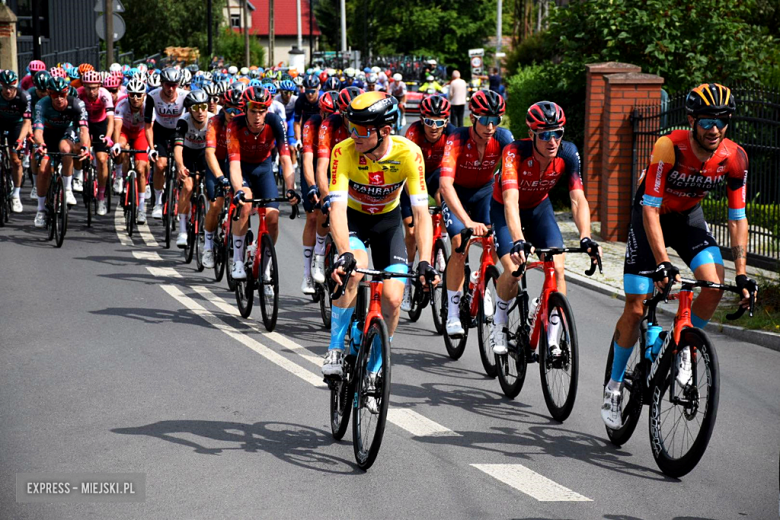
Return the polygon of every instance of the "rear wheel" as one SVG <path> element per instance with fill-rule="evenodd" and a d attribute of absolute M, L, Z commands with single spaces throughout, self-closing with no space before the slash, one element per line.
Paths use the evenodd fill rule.
<path fill-rule="evenodd" d="M 462 312 L 458 312 L 461 317 L 461 322 L 464 332 L 462 336 L 458 337 L 452 337 L 447 334 L 446 325 L 443 329 L 443 336 L 446 350 L 452 359 L 457 360 L 463 355 L 468 340 L 469 326 L 469 322 L 463 319 Z M 446 287 L 441 296 L 441 315 L 445 323 L 449 312 L 448 307 L 450 303 L 448 300 Z M 467 286 L 466 284 L 469 279 L 469 269 L 466 265 L 466 270 L 463 290 L 459 304 L 462 309 L 462 299 L 466 296 Z M 445 270 L 443 284 L 446 286 L 446 269 Z"/>
<path fill-rule="evenodd" d="M 203 254 L 205 250 L 205 231 L 204 227 L 207 204 L 205 195 L 201 194 L 197 199 L 195 228 L 194 239 L 194 245 L 195 251 L 194 255 L 196 260 L 197 271 L 202 272 L 205 268 L 203 264 Z"/>
<path fill-rule="evenodd" d="M 60 177 L 55 188 L 54 202 L 55 234 L 55 239 L 56 247 L 60 248 L 63 243 L 67 229 L 68 219 L 68 207 L 65 198 L 65 193 L 63 185 L 62 178 Z"/>
<path fill-rule="evenodd" d="M 232 276 L 232 267 L 234 259 L 233 237 L 232 230 L 232 224 L 230 220 L 228 222 L 228 233 L 225 239 L 225 248 L 224 252 L 225 256 L 225 275 L 228 287 L 230 291 L 235 291 L 236 283 Z"/>
<path fill-rule="evenodd" d="M 8 181 L 8 175 L 3 164 L 3 171 L 0 171 L 0 227 L 3 227 L 9 219 L 10 210 L 9 206 L 10 198 L 10 185 Z"/>
<path fill-rule="evenodd" d="M 409 319 L 412 323 L 418 321 L 423 309 L 427 305 L 429 297 L 429 293 L 423 290 L 423 288 L 419 281 L 414 279 L 409 279 L 405 282 L 411 285 L 411 303 L 412 307 L 408 314 Z"/>
<path fill-rule="evenodd" d="M 562 422 L 568 418 L 575 403 L 578 384 L 578 368 L 579 362 L 578 341 L 576 327 L 571 307 L 565 295 L 557 292 L 551 294 L 548 300 L 548 327 L 558 329 L 553 332 L 561 353 L 553 356 L 553 350 L 548 344 L 549 331 L 542 330 L 539 351 L 540 357 L 539 361 L 543 395 L 548 409 L 555 420 Z M 555 312 L 559 320 L 559 327 L 554 327 L 551 321 L 555 319 Z"/>
<path fill-rule="evenodd" d="M 446 314 L 442 315 L 441 311 L 442 309 L 441 305 L 442 297 L 446 297 L 446 291 L 442 280 L 433 290 L 430 301 L 434 326 L 437 334 L 443 334 L 446 320 Z M 433 261 L 434 267 L 442 277 L 445 271 L 448 257 L 445 242 L 441 239 L 437 239 L 434 248 Z"/>
<path fill-rule="evenodd" d="M 644 340 L 646 329 L 646 322 L 642 322 L 642 329 L 640 333 L 641 343 L 635 346 L 628 362 L 623 381 L 622 394 L 623 409 L 622 414 L 622 427 L 614 430 L 606 427 L 608 437 L 611 443 L 617 446 L 621 446 L 629 440 L 634 432 L 641 415 L 644 396 L 644 371 L 641 359 L 641 354 L 644 350 Z M 608 355 L 604 378 L 604 388 L 608 383 L 611 377 L 614 354 L 613 345 L 614 339 L 610 339 Z"/>
<path fill-rule="evenodd" d="M 485 372 L 488 377 L 495 378 L 497 374 L 496 356 L 494 355 L 490 341 L 490 333 L 495 313 L 495 308 L 497 300 L 497 292 L 496 285 L 499 274 L 497 268 L 491 266 L 486 270 L 485 277 L 485 294 L 479 301 L 477 320 L 479 353 Z"/>
<path fill-rule="evenodd" d="M 278 310 L 279 288 L 279 274 L 275 248 L 270 235 L 265 234 L 261 237 L 260 248 L 255 254 L 259 254 L 262 249 L 262 254 L 258 285 L 262 316 L 265 327 L 268 331 L 273 331 L 277 322 Z M 272 289 L 272 294 L 267 294 L 265 289 L 269 287 Z"/>
<path fill-rule="evenodd" d="M 250 316 L 253 306 L 255 282 L 252 271 L 252 265 L 253 259 L 249 254 L 245 254 L 246 280 L 233 280 L 237 304 L 242 317 L 247 318 Z M 251 244 L 253 238 L 251 230 L 247 232 L 246 239 L 246 243 Z M 245 249 L 249 252 L 249 247 Z"/>
<path fill-rule="evenodd" d="M 187 242 L 184 251 L 186 265 L 187 264 L 191 263 L 194 256 L 195 249 L 196 233 L 195 233 L 197 218 L 196 214 L 197 208 L 195 201 L 191 201 L 191 206 L 190 210 L 186 216 L 187 218 Z"/>
<path fill-rule="evenodd" d="M 324 268 L 326 279 L 325 284 L 317 284 L 317 290 L 322 292 L 319 298 L 320 309 L 324 327 L 328 330 L 331 325 L 332 303 L 332 293 L 335 288 L 335 283 L 329 276 L 332 269 L 332 266 L 335 261 L 335 247 L 332 242 L 332 238 L 328 235 L 326 242 L 324 261 Z"/>
<path fill-rule="evenodd" d="M 175 214 L 174 209 L 175 204 L 174 199 L 174 180 L 168 179 L 164 188 L 163 203 L 163 218 L 165 249 L 170 249 L 172 225 L 174 226 L 174 218 Z"/>
<path fill-rule="evenodd" d="M 521 293 L 511 304 L 508 310 L 507 323 L 507 344 L 508 354 L 496 356 L 499 383 L 505 395 L 511 399 L 515 398 L 522 389 L 527 371 L 528 357 L 530 350 L 526 323 L 528 314 L 527 299 L 527 293 Z"/>
<path fill-rule="evenodd" d="M 343 371 L 344 375 L 340 380 L 331 382 L 330 393 L 331 393 L 330 404 L 331 429 L 333 437 L 337 440 L 341 440 L 345 434 L 348 427 L 352 408 L 352 403 L 350 400 L 352 386 L 351 381 L 348 377 L 350 373 L 350 363 L 354 364 L 356 358 L 353 356 L 347 356 L 344 360 Z"/>
<path fill-rule="evenodd" d="M 126 223 L 126 228 L 129 236 L 132 237 L 135 225 L 136 225 L 137 203 L 137 196 L 136 192 L 137 188 L 135 181 L 135 174 L 128 176 L 130 180 L 126 189 L 125 198 L 126 202 L 124 208 L 124 212 Z"/>
<path fill-rule="evenodd" d="M 215 281 L 220 282 L 224 275 L 226 263 L 226 249 L 224 243 L 225 238 L 222 229 L 221 223 L 220 223 L 214 236 L 213 246 L 214 262 L 214 267 Z"/>

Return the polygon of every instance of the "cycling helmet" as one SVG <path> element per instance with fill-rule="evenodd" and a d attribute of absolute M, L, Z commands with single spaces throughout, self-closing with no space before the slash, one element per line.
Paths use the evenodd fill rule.
<path fill-rule="evenodd" d="M 63 78 L 63 79 L 67 77 L 66 71 L 60 67 L 52 67 L 50 70 L 50 75 L 53 77 Z"/>
<path fill-rule="evenodd" d="M 10 70 L 4 70 L 0 71 L 0 83 L 7 85 L 15 85 L 18 81 L 18 76 L 15 71 L 8 69 Z"/>
<path fill-rule="evenodd" d="M 248 75 L 249 73 L 249 68 L 247 67 L 242 67 L 239 72 L 240 72 L 241 75 Z"/>
<path fill-rule="evenodd" d="M 442 96 L 435 95 L 426 97 L 425 97 L 420 104 L 420 112 L 423 117 L 450 117 L 451 105 L 449 101 Z"/>
<path fill-rule="evenodd" d="M 186 69 L 190 71 L 193 75 L 198 72 L 200 71 L 199 67 L 197 63 L 193 63 L 186 67 Z"/>
<path fill-rule="evenodd" d="M 282 80 L 278 90 L 284 91 L 295 92 L 299 91 L 298 90 L 298 89 L 293 81 L 288 79 Z"/>
<path fill-rule="evenodd" d="M 41 90 L 46 90 L 49 81 L 51 76 L 47 71 L 43 70 L 44 71 L 37 71 L 33 77 L 33 83 L 36 89 Z"/>
<path fill-rule="evenodd" d="M 115 62 L 110 65 L 109 70 L 111 72 L 121 72 L 122 70 L 122 65 L 121 65 L 118 63 Z"/>
<path fill-rule="evenodd" d="M 497 93 L 493 91 L 489 91 L 480 90 L 473 95 L 469 103 L 469 111 L 476 116 L 503 116 L 506 110 L 506 104 L 503 98 Z"/>
<path fill-rule="evenodd" d="M 213 80 L 213 76 L 211 72 L 205 71 L 207 72 L 203 72 L 202 76 L 203 80 L 209 82 Z"/>
<path fill-rule="evenodd" d="M 267 108 L 271 106 L 273 99 L 271 94 L 267 89 L 258 87 L 253 87 L 245 89 L 243 97 L 247 104 L 252 103 L 259 104 Z"/>
<path fill-rule="evenodd" d="M 228 88 L 230 88 L 231 83 L 228 81 L 222 81 L 218 83 L 219 90 L 220 88 L 220 93 L 224 93 Z"/>
<path fill-rule="evenodd" d="M 132 78 L 128 83 L 126 87 L 128 94 L 142 94 L 146 92 L 146 86 L 144 82 L 138 78 Z"/>
<path fill-rule="evenodd" d="M 381 73 L 381 68 L 377 66 L 375 66 L 371 68 L 371 72 L 375 74 L 378 74 L 380 71 Z"/>
<path fill-rule="evenodd" d="M 318 89 L 321 84 L 320 80 L 317 76 L 313 75 L 307 75 L 303 81 L 303 86 L 307 89 Z"/>
<path fill-rule="evenodd" d="M 101 74 L 93 70 L 89 70 L 82 74 L 82 82 L 84 85 L 91 84 L 98 84 L 102 83 L 102 79 Z"/>
<path fill-rule="evenodd" d="M 736 111 L 736 105 L 734 97 L 729 88 L 716 83 L 710 83 L 708 84 L 702 84 L 690 91 L 685 100 L 685 107 L 688 114 L 693 116 L 704 115 L 716 117 L 729 117 Z"/>
<path fill-rule="evenodd" d="M 153 88 L 157 88 L 161 86 L 161 74 L 156 72 L 156 70 L 148 73 L 147 78 L 148 85 Z"/>
<path fill-rule="evenodd" d="M 345 77 L 350 78 L 355 78 L 356 74 L 356 72 L 354 68 L 348 67 L 350 68 L 345 69 L 344 72 Z"/>
<path fill-rule="evenodd" d="M 40 71 L 45 71 L 46 67 L 44 62 L 39 60 L 34 60 L 29 63 L 28 67 L 28 71 L 33 74 Z"/>
<path fill-rule="evenodd" d="M 90 71 L 95 71 L 95 70 L 94 66 L 88 63 L 83 63 L 78 66 L 78 72 L 81 77 L 83 77 L 85 72 Z"/>
<path fill-rule="evenodd" d="M 72 66 L 67 68 L 63 67 L 62 68 L 65 72 L 67 77 L 72 80 L 75 80 L 79 78 L 79 73 L 77 68 Z"/>
<path fill-rule="evenodd" d="M 250 80 L 248 86 L 250 87 L 261 86 L 262 84 L 262 82 L 258 79 L 254 78 Z"/>
<path fill-rule="evenodd" d="M 366 78 L 366 83 L 371 85 L 372 84 L 376 84 L 378 79 L 376 74 L 374 73 L 370 73 Z"/>
<path fill-rule="evenodd" d="M 47 90 L 49 90 L 60 93 L 68 92 L 70 87 L 70 83 L 66 79 L 62 77 L 56 77 L 51 77 L 47 86 Z"/>
<path fill-rule="evenodd" d="M 357 87 L 346 87 L 339 92 L 337 102 L 340 112 L 345 113 L 350 104 L 355 98 L 364 93 L 364 91 Z"/>
<path fill-rule="evenodd" d="M 262 88 L 264 88 L 269 91 L 269 92 L 272 96 L 276 95 L 277 91 L 277 88 L 275 84 L 270 82 L 263 82 L 261 85 Z"/>
<path fill-rule="evenodd" d="M 167 67 L 161 72 L 160 77 L 161 82 L 168 83 L 174 83 L 179 84 L 182 78 L 182 75 L 180 71 L 172 67 Z"/>
<path fill-rule="evenodd" d="M 205 85 L 204 84 L 203 91 L 210 97 L 220 96 L 221 91 L 218 85 L 214 83 L 209 83 Z"/>
<path fill-rule="evenodd" d="M 184 101 L 184 105 L 185 109 L 189 110 L 194 105 L 203 103 L 208 104 L 208 97 L 207 93 L 203 90 L 196 90 L 189 93 L 186 97 Z"/>
<path fill-rule="evenodd" d="M 103 86 L 107 89 L 116 89 L 120 87 L 122 83 L 121 76 L 111 75 L 103 81 Z"/>
<path fill-rule="evenodd" d="M 336 91 L 340 90 L 340 86 L 341 84 L 338 78 L 334 77 L 328 77 L 324 84 L 324 90 L 329 91 Z"/>
<path fill-rule="evenodd" d="M 257 69 L 250 69 L 249 73 L 249 77 L 252 79 L 256 79 L 259 78 L 260 74 L 260 71 Z"/>
<path fill-rule="evenodd" d="M 68 89 L 68 96 L 74 97 L 78 97 L 78 92 L 76 88 L 74 86 L 70 85 Z"/>
<path fill-rule="evenodd" d="M 191 84 L 192 80 L 192 74 L 189 69 L 184 68 L 181 72 L 182 77 L 181 84 L 185 86 Z"/>
<path fill-rule="evenodd" d="M 238 106 L 243 106 L 243 95 L 246 89 L 233 87 L 227 90 L 223 95 L 222 99 L 224 104 L 228 104 Z M 237 84 L 240 85 L 243 87 L 243 84 Z"/>
<path fill-rule="evenodd" d="M 369 74 L 373 71 L 372 70 L 370 67 L 365 67 L 363 70 L 364 74 L 368 75 Z"/>
<path fill-rule="evenodd" d="M 225 94 L 226 94 L 231 91 L 235 91 L 240 93 L 242 95 L 248 87 L 245 83 L 243 83 L 237 82 L 232 85 L 226 90 Z"/>
<path fill-rule="evenodd" d="M 325 73 L 324 71 L 319 74 L 319 76 L 320 82 L 324 84 L 328 82 L 329 76 L 326 71 Z"/>
<path fill-rule="evenodd" d="M 228 74 L 232 75 L 236 75 L 238 72 L 238 68 L 235 66 L 232 66 L 228 67 Z"/>
<path fill-rule="evenodd" d="M 526 124 L 531 131 L 538 131 L 563 127 L 567 121 L 563 110 L 560 106 L 553 102 L 547 101 L 540 101 L 530 106 L 527 112 Z"/>
<path fill-rule="evenodd" d="M 399 73 L 396 73 L 392 75 L 394 81 L 399 82 L 403 80 L 403 76 Z"/>
<path fill-rule="evenodd" d="M 360 95 L 351 100 L 350 104 L 347 106 L 345 114 L 347 120 L 355 124 L 379 128 L 388 125 L 394 125 L 399 117 L 398 101 L 394 97 L 382 92 L 370 92 Z"/>
<path fill-rule="evenodd" d="M 147 67 L 147 65 L 143 64 L 139 64 L 136 68 L 139 73 L 145 73 L 149 71 L 150 70 L 158 70 L 155 68 Z"/>
<path fill-rule="evenodd" d="M 337 96 L 335 92 L 325 92 L 319 99 L 319 106 L 320 110 L 328 114 L 333 114 L 338 113 Z"/>
<path fill-rule="evenodd" d="M 302 75 L 298 75 L 293 78 L 293 82 L 299 90 L 301 86 L 303 86 L 304 81 L 304 77 Z"/>

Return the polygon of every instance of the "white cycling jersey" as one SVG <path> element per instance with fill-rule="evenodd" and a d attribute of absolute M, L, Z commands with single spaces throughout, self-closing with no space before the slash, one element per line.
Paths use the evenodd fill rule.
<path fill-rule="evenodd" d="M 184 101 L 189 91 L 179 88 L 176 89 L 177 95 L 174 101 L 170 103 L 162 99 L 163 87 L 158 87 L 147 94 L 145 102 L 144 114 L 145 122 L 149 123 L 154 122 L 165 128 L 172 130 L 176 129 L 177 122 L 181 116 L 184 110 Z"/>

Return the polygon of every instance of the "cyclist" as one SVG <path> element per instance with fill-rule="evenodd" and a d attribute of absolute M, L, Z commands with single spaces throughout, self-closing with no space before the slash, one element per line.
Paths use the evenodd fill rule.
<path fill-rule="evenodd" d="M 320 113 L 319 98 L 320 79 L 314 75 L 308 75 L 303 79 L 304 95 L 298 96 L 294 108 L 294 131 L 299 150 L 302 148 L 301 138 L 302 134 L 302 127 L 311 116 L 316 115 Z"/>
<path fill-rule="evenodd" d="M 743 291 L 742 305 L 747 307 L 749 294 L 758 292 L 755 282 L 746 276 L 746 250 L 748 235 L 748 224 L 745 213 L 748 160 L 745 150 L 724 136 L 737 107 L 732 92 L 721 84 L 701 84 L 690 91 L 685 101 L 689 130 L 676 130 L 657 139 L 634 201 L 624 266 L 625 308 L 616 326 L 613 341 L 614 358 L 610 380 L 606 386 L 601 414 L 606 425 L 613 430 L 622 427 L 622 382 L 628 360 L 639 333 L 639 325 L 644 313 L 643 300 L 651 297 L 654 285 L 660 291 L 679 276 L 678 268 L 672 265 L 666 251 L 667 246 L 673 247 L 698 279 L 723 283 L 725 274 L 719 247 L 709 231 L 700 203 L 710 190 L 725 181 L 728 200 L 729 229 L 736 274 L 736 283 Z M 693 304 L 690 318 L 694 327 L 704 328 L 714 312 L 723 292 L 703 288 Z M 678 383 L 685 387 L 692 374 L 691 353 L 687 346 L 677 355 Z"/>
<path fill-rule="evenodd" d="M 392 75 L 393 83 L 389 85 L 390 93 L 397 99 L 401 115 L 401 126 L 405 126 L 405 109 L 407 98 L 407 87 L 403 80 L 403 76 L 399 72 Z"/>
<path fill-rule="evenodd" d="M 204 175 L 206 171 L 205 152 L 208 121 L 211 115 L 208 111 L 208 95 L 202 90 L 196 90 L 188 94 L 185 99 L 184 106 L 186 111 L 178 121 L 174 139 L 174 156 L 177 167 L 178 181 L 182 183 L 178 202 L 179 232 L 176 243 L 178 248 L 185 248 L 187 244 L 187 225 L 190 218 L 191 203 L 190 199 L 197 177 Z"/>
<path fill-rule="evenodd" d="M 422 151 L 425 164 L 425 177 L 428 193 L 431 197 L 438 198 L 439 180 L 445 144 L 450 134 L 457 129 L 449 122 L 451 106 L 446 98 L 439 96 L 430 96 L 423 99 L 420 105 L 421 119 L 411 124 L 406 131 L 406 138 L 418 145 Z M 405 242 L 407 253 L 407 262 L 411 270 L 416 253 L 416 242 L 411 203 L 408 194 L 404 191 L 401 195 L 401 209 L 405 233 Z M 407 283 L 404 293 L 401 309 L 406 312 L 412 309 L 411 295 L 412 284 Z"/>
<path fill-rule="evenodd" d="M 146 89 L 145 83 L 138 78 L 132 78 L 127 85 L 127 97 L 120 100 L 115 110 L 112 154 L 116 159 L 123 149 L 148 150 L 148 144 L 144 130 L 145 128 L 143 109 Z M 136 175 L 138 199 L 137 221 L 140 225 L 146 223 L 146 216 L 145 209 L 146 197 L 145 193 L 149 168 L 148 153 L 136 153 Z M 119 183 L 118 193 L 122 193 L 122 169 L 129 166 L 129 159 L 126 155 L 117 166 Z"/>
<path fill-rule="evenodd" d="M 32 60 L 28 65 L 27 70 L 27 74 L 22 78 L 21 83 L 21 89 L 28 90 L 33 87 L 34 83 L 34 77 L 38 71 L 47 71 L 46 66 L 44 62 L 39 60 Z"/>
<path fill-rule="evenodd" d="M 284 121 L 288 139 L 288 144 L 291 148 L 291 161 L 294 168 L 297 164 L 297 154 L 293 152 L 298 150 L 296 135 L 294 125 L 294 113 L 299 90 L 292 80 L 287 79 L 280 82 L 279 92 L 273 99 L 284 106 L 285 112 Z"/>
<path fill-rule="evenodd" d="M 20 213 L 24 210 L 21 201 L 21 186 L 23 179 L 23 167 L 21 158 L 18 153 L 24 149 L 26 137 L 31 133 L 31 110 L 30 97 L 27 91 L 18 87 L 19 83 L 18 75 L 13 70 L 1 70 L 0 75 L 0 86 L 2 90 L 0 94 L 0 133 L 8 132 L 8 144 L 15 151 L 7 154 L 10 158 L 14 187 L 12 192 L 11 207 L 12 212 Z"/>
<path fill-rule="evenodd" d="M 221 107 L 219 103 L 220 99 L 220 95 L 219 88 L 216 83 L 208 83 L 202 88 L 207 93 L 209 102 L 209 112 L 216 115 L 220 113 Z"/>
<path fill-rule="evenodd" d="M 37 186 L 38 194 L 38 208 L 34 221 L 35 227 L 42 228 L 46 226 L 46 214 L 45 203 L 51 177 L 51 170 L 49 158 L 46 154 L 48 147 L 63 153 L 79 152 L 82 159 L 89 159 L 90 136 L 88 126 L 88 116 L 85 105 L 79 98 L 67 95 L 70 88 L 69 82 L 63 78 L 52 77 L 47 88 L 48 96 L 40 100 L 35 108 L 33 129 L 35 144 L 38 145 L 37 153 L 42 157 L 39 162 L 39 173 Z M 62 179 L 66 202 L 70 206 L 77 205 L 72 189 L 73 157 L 63 157 L 61 162 L 62 166 Z"/>
<path fill-rule="evenodd" d="M 250 205 L 243 202 L 244 198 L 278 198 L 278 190 L 272 171 L 271 149 L 275 147 L 278 151 L 286 188 L 286 197 L 292 203 L 297 203 L 300 199 L 294 188 L 294 176 L 283 121 L 268 110 L 272 103 L 271 95 L 267 90 L 259 87 L 250 87 L 244 91 L 244 98 L 246 114 L 231 121 L 227 129 L 227 143 L 230 177 L 235 194 L 234 199 L 236 204 L 241 206 L 239 220 L 233 224 L 234 263 L 232 267 L 232 275 L 235 280 L 246 280 L 244 257 L 245 238 L 249 225 L 249 218 L 252 209 Z M 267 206 L 266 222 L 274 244 L 278 236 L 278 203 L 272 203 Z M 273 287 L 266 285 L 266 291 L 270 290 L 272 295 Z M 264 276 L 270 274 L 265 270 Z"/>
<path fill-rule="evenodd" d="M 497 282 L 496 312 L 491 327 L 491 341 L 494 354 L 505 355 L 507 350 L 504 328 L 507 323 L 507 309 L 516 295 L 518 278 L 511 275 L 524 262 L 534 246 L 541 248 L 562 248 L 564 244 L 548 194 L 561 179 L 567 179 L 573 217 L 580 234 L 581 245 L 595 256 L 600 250 L 590 234 L 590 209 L 584 194 L 580 171 L 580 159 L 576 145 L 563 139 L 566 118 L 563 109 L 554 102 L 542 101 L 533 104 L 527 111 L 526 124 L 529 129 L 529 137 L 515 141 L 503 149 L 500 180 L 495 183 L 490 210 L 496 249 L 504 269 Z M 557 343 L 560 330 L 560 318 L 556 309 L 549 317 L 548 341 L 553 355 L 561 353 Z M 555 255 L 554 260 L 557 289 L 566 295 L 564 272 L 564 255 Z"/>
<path fill-rule="evenodd" d="M 334 113 L 323 120 L 320 126 L 316 156 L 317 160 L 317 166 L 315 172 L 315 178 L 319 193 L 318 197 L 321 201 L 321 209 L 324 215 L 328 213 L 330 201 L 328 197 L 330 180 L 330 161 L 333 148 L 339 143 L 349 137 L 346 118 L 344 114 L 351 101 L 364 92 L 355 87 L 342 90 L 338 95 L 336 103 L 340 113 Z M 311 274 L 314 281 L 318 283 L 325 283 L 324 261 L 326 233 L 321 235 L 317 233 Z"/>
<path fill-rule="evenodd" d="M 161 219 L 163 210 L 162 199 L 165 182 L 165 177 L 164 173 L 168 163 L 169 147 L 176 129 L 176 125 L 184 109 L 184 101 L 189 91 L 178 88 L 181 77 L 180 71 L 174 68 L 168 67 L 161 72 L 159 76 L 162 86 L 149 92 L 145 100 L 144 113 L 146 138 L 149 145 L 149 159 L 154 162 L 153 186 L 155 191 L 155 204 L 151 216 L 156 219 Z"/>
<path fill-rule="evenodd" d="M 326 225 L 326 218 L 320 207 L 320 192 L 315 179 L 315 174 L 319 161 L 324 160 L 315 156 L 319 143 L 319 132 L 322 121 L 331 115 L 337 113 L 338 109 L 334 93 L 327 92 L 320 97 L 319 102 L 320 113 L 309 117 L 303 125 L 302 154 L 301 189 L 304 198 L 303 202 L 307 218 L 302 238 L 304 259 L 304 277 L 302 285 L 302 293 L 312 295 L 315 291 L 311 274 L 313 252 L 323 258 L 325 253 L 325 241 L 329 231 Z"/>
<path fill-rule="evenodd" d="M 480 91 L 471 98 L 469 106 L 472 126 L 459 128 L 452 132 L 446 141 L 440 179 L 440 190 L 443 198 L 442 213 L 451 242 L 453 253 L 448 261 L 446 281 L 448 301 L 447 335 L 456 337 L 464 334 L 459 315 L 459 306 L 464 278 L 464 264 L 468 249 L 460 255 L 454 251 L 460 246 L 460 232 L 466 228 L 472 228 L 477 236 L 487 234 L 490 223 L 490 200 L 493 189 L 493 173 L 501 164 L 501 154 L 504 147 L 514 140 L 510 130 L 498 127 L 505 112 L 506 105 L 502 97 L 496 93 L 488 91 Z"/>
<path fill-rule="evenodd" d="M 426 78 L 426 82 L 420 86 L 419 91 L 424 94 L 434 94 L 443 92 L 443 87 L 435 79 L 433 75 L 428 75 Z"/>
<path fill-rule="evenodd" d="M 428 209 L 428 193 L 425 185 L 423 156 L 420 148 L 406 138 L 390 135 L 399 113 L 397 100 L 379 91 L 360 95 L 351 101 L 346 110 L 351 138 L 343 141 L 334 147 L 331 160 L 331 204 L 330 230 L 339 255 L 332 277 L 339 285 L 346 283 L 346 290 L 338 300 L 333 301 L 330 344 L 322 368 L 323 375 L 339 377 L 343 374 L 342 357 L 345 336 L 354 310 L 358 284 L 362 276 L 356 275 L 344 280 L 344 273 L 352 267 L 368 267 L 368 258 L 365 242 L 370 240 L 372 261 L 375 269 L 403 273 L 408 272 L 400 218 L 400 193 L 407 184 L 418 229 L 416 235 L 421 259 L 417 267 L 421 282 L 436 282 L 437 274 L 431 265 L 432 225 Z M 404 281 L 391 279 L 383 283 L 382 309 L 391 343 L 398 321 Z M 376 365 L 369 368 L 369 390 L 375 383 Z"/>
<path fill-rule="evenodd" d="M 48 95 L 47 88 L 51 76 L 48 71 L 43 70 L 35 73 L 33 77 L 33 82 L 34 86 L 27 90 L 30 100 L 31 112 L 34 112 L 37 102 Z M 37 189 L 36 189 L 38 169 L 38 155 L 31 152 L 30 156 L 33 187 L 30 196 L 33 200 L 37 200 Z M 32 134 L 29 138 L 32 142 Z"/>
<path fill-rule="evenodd" d="M 367 75 L 366 82 L 366 90 L 367 92 L 376 91 L 377 89 L 377 75 L 373 73 L 371 73 Z"/>

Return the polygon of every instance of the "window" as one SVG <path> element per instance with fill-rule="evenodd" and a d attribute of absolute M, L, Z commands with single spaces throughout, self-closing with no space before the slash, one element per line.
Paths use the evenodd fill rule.
<path fill-rule="evenodd" d="M 16 8 L 14 11 L 17 16 L 17 36 L 24 37 L 32 38 L 33 34 L 32 19 L 32 0 L 15 0 Z M 49 0 L 37 0 L 40 28 L 40 35 L 44 38 L 49 38 L 50 34 L 49 27 Z M 14 2 L 11 2 L 11 7 L 14 7 Z"/>
<path fill-rule="evenodd" d="M 231 14 L 230 16 L 230 20 L 231 28 L 241 29 L 241 18 L 240 14 Z"/>

